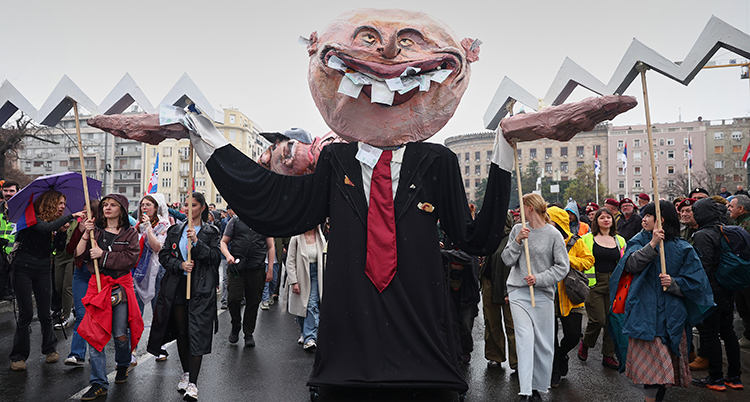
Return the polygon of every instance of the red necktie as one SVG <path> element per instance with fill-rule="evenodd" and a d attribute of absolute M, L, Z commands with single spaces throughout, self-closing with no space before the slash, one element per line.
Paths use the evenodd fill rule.
<path fill-rule="evenodd" d="M 366 274 L 381 293 L 388 286 L 396 272 L 397 260 L 395 217 L 393 199 L 390 163 L 392 158 L 392 151 L 384 150 L 373 171 L 370 190 L 370 200 L 368 209 L 367 230 L 367 239 Z"/>

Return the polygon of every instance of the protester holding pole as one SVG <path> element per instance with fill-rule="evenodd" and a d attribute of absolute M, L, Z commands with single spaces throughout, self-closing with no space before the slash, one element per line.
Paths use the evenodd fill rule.
<path fill-rule="evenodd" d="M 516 224 L 511 231 L 508 243 L 502 253 L 503 262 L 511 268 L 507 283 L 508 300 L 515 325 L 516 345 L 518 360 L 518 375 L 522 400 L 530 400 L 541 392 L 546 392 L 550 386 L 552 370 L 554 345 L 554 304 L 556 284 L 566 276 L 569 269 L 569 259 L 564 241 L 558 230 L 550 224 L 550 219 L 544 199 L 538 194 L 527 194 L 522 197 L 522 205 L 529 225 Z M 536 289 L 536 306 L 532 308 L 530 286 Z M 531 274 L 527 270 L 527 257 L 529 259 Z M 523 245 L 524 239 L 527 244 L 528 254 Z"/>
<path fill-rule="evenodd" d="M 624 314 L 621 328 L 611 328 L 615 332 L 624 335 L 627 348 L 625 374 L 636 384 L 644 384 L 645 401 L 663 401 L 667 386 L 687 387 L 691 380 L 688 358 L 687 344 L 690 340 L 692 326 L 703 320 L 710 308 L 714 304 L 710 284 L 697 254 L 689 244 L 679 236 L 679 221 L 676 211 L 668 201 L 660 201 L 663 220 L 661 229 L 656 226 L 656 209 L 653 203 L 644 206 L 643 231 L 631 239 L 610 280 L 610 294 L 613 301 L 612 311 L 616 314 Z M 665 248 L 666 266 L 662 266 L 658 253 L 659 248 Z M 620 337 L 615 337 L 615 341 L 620 343 Z"/>
<path fill-rule="evenodd" d="M 198 396 L 197 382 L 203 355 L 211 353 L 212 338 L 218 327 L 216 291 L 219 281 L 218 268 L 220 261 L 220 234 L 218 229 L 207 222 L 209 211 L 203 194 L 197 192 L 188 197 L 192 205 L 188 205 L 192 220 L 169 228 L 164 244 L 159 253 L 159 261 L 166 270 L 159 293 L 147 350 L 157 356 L 163 353 L 162 345 L 176 338 L 183 374 L 177 386 L 178 391 L 185 391 L 185 400 L 196 400 Z M 188 290 L 187 282 L 191 280 L 192 286 Z M 188 256 L 188 246 L 192 252 Z M 188 300 L 188 292 L 192 294 Z"/>

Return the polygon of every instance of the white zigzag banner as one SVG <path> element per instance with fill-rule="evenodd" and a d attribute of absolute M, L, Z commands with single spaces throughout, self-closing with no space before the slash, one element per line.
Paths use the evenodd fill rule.
<path fill-rule="evenodd" d="M 7 79 L 0 86 L 0 127 L 14 114 L 19 110 L 35 121 L 48 126 L 55 126 L 73 106 L 74 101 L 94 115 L 99 114 L 118 114 L 123 112 L 134 102 L 148 113 L 158 113 L 158 111 L 148 99 L 130 75 L 126 73 L 123 77 L 98 106 L 65 74 L 38 111 Z M 224 123 L 224 114 L 221 108 L 214 107 L 206 98 L 185 72 L 159 104 L 170 104 L 176 106 L 183 107 L 192 102 L 217 123 Z"/>
<path fill-rule="evenodd" d="M 599 95 L 614 94 L 623 94 L 639 73 L 636 69 L 637 62 L 642 62 L 652 69 L 687 86 L 709 60 L 721 47 L 750 59 L 750 36 L 716 17 L 712 16 L 690 51 L 681 64 L 676 64 L 637 40 L 633 40 L 608 83 L 604 84 L 583 68 L 569 58 L 565 59 L 543 100 L 534 96 L 506 76 L 501 82 L 484 116 L 484 124 L 487 129 L 494 130 L 498 127 L 500 121 L 508 112 L 506 108 L 513 100 L 517 101 L 534 110 L 538 110 L 539 104 L 552 106 L 562 104 L 579 84 Z"/>

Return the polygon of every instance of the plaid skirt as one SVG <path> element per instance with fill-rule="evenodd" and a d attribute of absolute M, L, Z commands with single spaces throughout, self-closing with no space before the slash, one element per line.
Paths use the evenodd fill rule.
<path fill-rule="evenodd" d="M 683 331 L 679 348 L 681 356 L 677 356 L 670 351 L 667 345 L 662 342 L 661 337 L 656 337 L 651 341 L 629 338 L 625 374 L 636 384 L 655 384 L 688 387 L 692 378 L 690 373 L 686 337 Z"/>

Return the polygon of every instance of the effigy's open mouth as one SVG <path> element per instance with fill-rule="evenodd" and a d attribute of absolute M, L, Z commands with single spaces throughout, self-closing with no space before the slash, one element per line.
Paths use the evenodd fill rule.
<path fill-rule="evenodd" d="M 440 84 L 450 75 L 459 68 L 460 63 L 457 57 L 449 53 L 442 54 L 435 58 L 395 64 L 384 64 L 357 59 L 341 52 L 329 51 L 323 53 L 322 61 L 328 67 L 338 71 L 343 75 L 337 92 L 357 99 L 362 92 L 371 99 L 371 102 L 386 106 L 396 106 L 406 102 L 419 92 L 428 92 L 433 81 Z"/>

